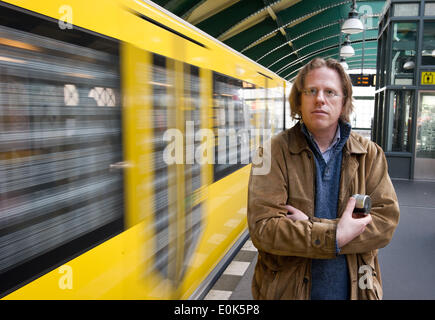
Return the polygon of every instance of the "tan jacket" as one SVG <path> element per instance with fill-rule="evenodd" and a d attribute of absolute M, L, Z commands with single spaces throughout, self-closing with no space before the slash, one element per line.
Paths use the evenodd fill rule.
<path fill-rule="evenodd" d="M 262 149 L 254 163 L 250 178 L 248 198 L 248 222 L 250 234 L 253 244 L 258 248 L 259 254 L 252 285 L 253 299 L 309 299 L 311 284 L 311 258 L 322 259 L 334 258 L 336 253 L 335 242 L 337 223 L 345 208 L 349 197 L 355 194 L 368 194 L 372 201 L 372 221 L 361 235 L 355 238 L 342 248 L 340 254 L 346 254 L 349 271 L 351 299 L 382 299 L 382 283 L 377 255 L 378 249 L 389 244 L 399 220 L 399 208 L 395 191 L 388 174 L 386 158 L 381 148 L 376 144 L 352 132 L 343 149 L 343 158 L 341 172 L 338 211 L 337 220 L 314 218 L 315 176 L 315 160 L 298 123 L 294 128 L 285 131 L 272 138 L 271 147 Z M 294 221 L 286 217 L 286 203 L 306 213 L 310 220 Z M 261 175 L 252 174 L 255 167 L 270 166 L 271 170 L 267 174 Z"/>

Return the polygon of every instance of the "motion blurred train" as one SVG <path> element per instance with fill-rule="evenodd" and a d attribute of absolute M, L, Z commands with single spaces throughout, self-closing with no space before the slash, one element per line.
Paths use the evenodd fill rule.
<path fill-rule="evenodd" d="M 114 0 L 96 1 L 74 0 L 8 0 L 0 2 L 0 295 L 4 299 L 194 299 L 202 297 L 224 265 L 248 236 L 246 219 L 247 187 L 253 154 L 266 137 L 277 133 L 286 127 L 284 117 L 289 115 L 286 94 L 289 86 L 286 81 L 149 1 L 141 0 Z"/>

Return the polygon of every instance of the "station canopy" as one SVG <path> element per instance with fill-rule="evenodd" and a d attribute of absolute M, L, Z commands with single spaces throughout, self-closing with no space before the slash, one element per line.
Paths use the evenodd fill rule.
<path fill-rule="evenodd" d="M 341 27 L 351 11 L 352 1 L 333 0 L 182 0 L 153 0 L 157 4 L 253 60 L 274 72 L 288 81 L 293 81 L 301 67 L 315 57 L 332 58 L 340 60 L 339 51 L 345 40 L 345 34 L 341 33 Z M 356 10 L 365 27 L 364 32 L 350 35 L 351 44 L 355 51 L 354 56 L 345 58 L 350 69 L 376 69 L 378 22 L 386 1 L 356 1 Z"/>

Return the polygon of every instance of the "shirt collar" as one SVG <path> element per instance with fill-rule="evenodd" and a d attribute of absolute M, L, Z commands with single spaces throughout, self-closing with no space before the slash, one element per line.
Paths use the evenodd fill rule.
<path fill-rule="evenodd" d="M 336 132 L 334 137 L 331 143 L 324 153 L 330 150 L 336 146 L 339 142 L 341 138 L 341 130 L 340 121 L 339 124 L 337 126 Z M 314 144 L 319 151 L 318 146 L 312 134 L 305 125 L 306 124 L 302 123 L 302 130 L 304 133 L 309 139 L 312 144 Z"/>
<path fill-rule="evenodd" d="M 367 146 L 362 144 L 358 139 L 356 135 L 351 133 L 351 127 L 350 123 L 340 120 L 339 119 L 340 131 L 340 140 L 338 148 L 342 145 L 346 150 L 349 154 L 362 154 L 367 153 Z M 309 147 L 309 136 L 305 129 L 304 131 L 302 120 L 299 120 L 293 128 L 287 129 L 289 136 L 288 144 L 289 146 L 289 151 L 293 154 L 297 154 Z"/>
<path fill-rule="evenodd" d="M 339 142 L 341 138 L 341 134 L 340 125 L 337 125 L 337 128 L 336 133 L 333 140 L 332 141 L 331 145 L 329 146 L 327 150 L 331 149 L 332 148 L 339 143 Z"/>

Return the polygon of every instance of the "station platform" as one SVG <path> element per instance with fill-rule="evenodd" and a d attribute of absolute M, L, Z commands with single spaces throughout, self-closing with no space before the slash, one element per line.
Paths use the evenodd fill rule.
<path fill-rule="evenodd" d="M 435 300 L 435 245 L 435 181 L 392 180 L 398 197 L 400 209 L 400 221 L 392 240 L 386 247 L 379 250 L 379 257 L 383 286 L 383 300 Z M 258 253 L 249 238 L 223 272 L 203 300 L 252 300 L 251 284 Z"/>

